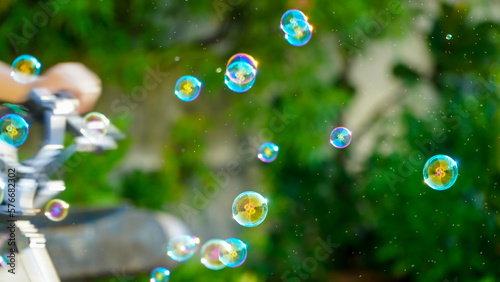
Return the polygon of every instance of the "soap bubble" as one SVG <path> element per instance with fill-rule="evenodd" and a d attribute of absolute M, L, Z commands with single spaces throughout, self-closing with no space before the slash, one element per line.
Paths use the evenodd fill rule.
<path fill-rule="evenodd" d="M 183 101 L 189 102 L 194 100 L 199 96 L 201 89 L 201 83 L 196 77 L 190 76 L 182 76 L 177 82 L 175 86 L 175 95 L 180 99 Z"/>
<path fill-rule="evenodd" d="M 288 34 L 285 34 L 285 39 L 292 45 L 298 47 L 302 46 L 308 43 L 310 40 L 312 36 L 313 28 L 310 24 L 306 22 L 306 26 L 304 30 L 301 32 L 297 34 L 292 35 Z"/>
<path fill-rule="evenodd" d="M 29 126 L 27 122 L 20 116 L 15 114 L 9 114 L 0 118 L 0 130 L 1 128 L 0 136 L 0 140 L 4 142 L 13 146 L 19 146 L 23 144 L 27 138 L 29 131 Z"/>
<path fill-rule="evenodd" d="M 276 144 L 269 142 L 267 142 L 262 144 L 259 148 L 257 157 L 263 162 L 267 162 L 265 163 L 273 162 L 277 157 L 279 148 Z"/>
<path fill-rule="evenodd" d="M 347 147 L 350 143 L 351 141 L 352 135 L 351 131 L 344 127 L 336 127 L 331 133 L 330 138 L 330 142 L 334 147 L 339 148 L 343 148 Z"/>
<path fill-rule="evenodd" d="M 247 54 L 239 53 L 230 58 L 227 64 L 225 75 L 225 83 L 229 89 L 235 92 L 244 92 L 250 89 L 254 84 L 257 72 L 257 61 Z"/>
<path fill-rule="evenodd" d="M 449 188 L 456 182 L 458 175 L 458 170 L 457 163 L 453 159 L 448 156 L 444 155 L 435 155 L 428 160 L 424 166 L 423 174 L 425 183 L 433 189 L 438 190 L 445 190 Z"/>
<path fill-rule="evenodd" d="M 150 274 L 150 282 L 168 282 L 169 280 L 170 275 L 170 271 L 167 269 L 163 267 L 158 267 L 154 269 L 153 269 Z"/>
<path fill-rule="evenodd" d="M 220 261 L 219 256 L 219 249 L 221 245 L 225 243 L 224 240 L 218 239 L 212 239 L 208 241 L 201 247 L 201 263 L 207 267 L 208 268 L 214 270 L 219 270 L 225 268 L 226 266 Z"/>
<path fill-rule="evenodd" d="M 41 67 L 41 63 L 34 57 L 30 55 L 21 55 L 15 59 L 11 66 L 11 77 L 16 81 L 20 83 L 26 84 L 35 81 L 40 71 Z"/>
<path fill-rule="evenodd" d="M 46 217 L 52 221 L 60 221 L 66 218 L 67 214 L 68 214 L 69 204 L 68 205 L 65 201 L 58 199 L 53 199 L 46 204 L 44 213 Z"/>
<path fill-rule="evenodd" d="M 307 26 L 303 24 L 307 24 L 307 18 L 301 11 L 294 9 L 285 12 L 282 17 L 280 22 L 280 26 L 281 28 L 286 34 L 291 35 L 296 35 L 301 33 L 305 30 Z"/>
<path fill-rule="evenodd" d="M 245 243 L 238 239 L 234 238 L 226 239 L 222 244 L 219 249 L 219 258 L 221 262 L 225 265 L 229 267 L 236 267 L 241 265 L 245 261 L 247 254 L 247 247 Z"/>
<path fill-rule="evenodd" d="M 446 40 L 451 40 L 452 39 L 452 35 L 451 34 L 447 34 L 446 36 Z"/>
<path fill-rule="evenodd" d="M 179 235 L 170 239 L 167 246 L 167 255 L 171 258 L 176 261 L 181 262 L 185 261 L 191 258 L 194 254 L 199 243 L 200 243 L 200 239 L 197 237 L 189 235 Z"/>
<path fill-rule="evenodd" d="M 95 112 L 91 112 L 86 115 L 83 119 L 83 124 L 80 131 L 81 131 L 82 135 L 90 139 L 94 140 L 98 140 L 104 136 L 107 132 L 109 124 L 109 120 L 103 114 Z"/>
<path fill-rule="evenodd" d="M 267 199 L 258 193 L 251 191 L 246 191 L 237 196 L 234 201 L 232 205 L 232 209 L 233 217 L 240 225 L 247 227 L 253 227 L 258 225 L 262 223 L 267 216 L 268 210 Z"/>

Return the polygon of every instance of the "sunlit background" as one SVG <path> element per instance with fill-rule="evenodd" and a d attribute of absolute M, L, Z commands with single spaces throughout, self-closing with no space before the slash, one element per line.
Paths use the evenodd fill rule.
<path fill-rule="evenodd" d="M 61 174 L 68 188 L 59 197 L 71 205 L 66 225 L 47 223 L 43 229 L 47 236 L 47 247 L 57 271 L 65 281 L 148 281 L 151 269 L 162 265 L 171 271 L 170 281 L 497 281 L 500 276 L 500 189 L 500 123 L 498 77 L 500 70 L 500 2 L 484 0 L 455 1 L 449 0 L 252 1 L 248 0 L 173 1 L 1 0 L 0 5 L 0 60 L 10 65 L 21 54 L 33 54 L 42 64 L 41 73 L 59 62 L 80 61 L 98 74 L 103 83 L 103 94 L 94 110 L 105 115 L 127 135 L 117 150 L 98 155 L 79 153 L 70 159 Z M 200 237 L 201 244 L 211 239 L 239 238 L 248 245 L 248 257 L 240 267 L 211 270 L 201 264 L 199 252 L 186 262 L 178 263 L 166 256 L 167 239 L 179 231 Z M 227 60 L 236 53 L 248 53 L 259 62 L 254 86 L 245 93 L 231 92 L 223 82 Z M 256 191 L 268 199 L 269 212 L 264 222 L 256 227 L 242 227 L 232 217 L 231 206 L 236 196 L 245 191 Z M 458 163 L 458 180 L 449 190 L 435 191 L 425 184 L 422 172 L 425 161 L 436 154 L 448 155 Z M 310 42 L 300 48 L 288 44 L 280 27 L 280 18 L 289 8 L 303 10 L 314 29 Z M 184 75 L 196 76 L 203 85 L 198 99 L 185 103 L 174 94 L 175 82 Z M 352 131 L 352 142 L 344 150 L 333 147 L 329 141 L 331 131 L 341 125 Z M 257 150 L 263 142 L 272 142 L 279 146 L 278 159 L 268 164 L 257 159 Z M 19 154 L 29 156 L 37 148 L 41 132 L 34 129 Z M 81 217 L 71 217 L 72 211 L 88 211 Z M 82 241 L 65 241 L 73 235 Z"/>

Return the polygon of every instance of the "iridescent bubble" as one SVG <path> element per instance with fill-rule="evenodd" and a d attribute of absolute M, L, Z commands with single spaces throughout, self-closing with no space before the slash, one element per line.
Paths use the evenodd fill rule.
<path fill-rule="evenodd" d="M 452 39 L 452 35 L 451 34 L 447 34 L 446 36 L 446 40 L 451 40 Z"/>
<path fill-rule="evenodd" d="M 222 244 L 219 249 L 219 258 L 221 262 L 225 265 L 229 267 L 236 267 L 241 265 L 245 260 L 247 256 L 247 247 L 245 243 L 238 239 L 234 238 L 226 239 Z"/>
<path fill-rule="evenodd" d="M 267 142 L 262 144 L 259 148 L 257 157 L 263 162 L 267 162 L 265 163 L 273 162 L 277 157 L 279 148 L 276 144 L 269 142 Z"/>
<path fill-rule="evenodd" d="M 199 96 L 201 89 L 201 83 L 196 77 L 190 76 L 182 76 L 177 82 L 175 86 L 175 95 L 180 99 L 183 101 L 189 102 L 194 100 Z"/>
<path fill-rule="evenodd" d="M 350 143 L 351 141 L 352 135 L 351 131 L 344 127 L 336 127 L 331 133 L 330 138 L 330 142 L 334 147 L 339 148 L 343 148 L 347 147 Z"/>
<path fill-rule="evenodd" d="M 448 156 L 444 155 L 435 155 L 428 160 L 424 166 L 423 174 L 425 183 L 433 189 L 438 190 L 445 190 L 449 188 L 456 182 L 458 175 L 458 170 L 457 163 L 453 159 Z"/>
<path fill-rule="evenodd" d="M 31 82 L 35 80 L 39 74 L 41 67 L 41 63 L 34 57 L 30 55 L 21 55 L 15 59 L 11 66 L 11 77 L 16 81 L 20 83 L 26 84 Z"/>
<path fill-rule="evenodd" d="M 167 269 L 163 267 L 158 267 L 154 269 L 153 269 L 150 274 L 150 282 L 168 282 L 169 280 L 170 275 L 170 271 Z"/>
<path fill-rule="evenodd" d="M 52 221 L 56 221 L 57 222 L 62 220 L 65 219 L 68 213 L 69 205 L 65 201 L 58 199 L 53 199 L 46 204 L 44 213 L 46 217 Z"/>
<path fill-rule="evenodd" d="M 23 144 L 27 138 L 29 131 L 29 126 L 27 122 L 20 116 L 15 114 L 10 114 L 3 116 L 0 120 L 0 130 L 1 128 L 0 136 L 0 140 L 4 142 L 13 146 L 19 146 Z"/>
<path fill-rule="evenodd" d="M 185 261 L 191 258 L 194 254 L 199 243 L 200 243 L 200 239 L 197 237 L 189 235 L 179 235 L 170 239 L 167 246 L 167 255 L 174 260 L 180 262 Z"/>
<path fill-rule="evenodd" d="M 257 72 L 257 62 L 250 55 L 241 53 L 235 55 L 229 59 L 226 70 L 225 75 L 225 83 L 229 89 L 235 92 L 244 92 L 249 90 L 254 84 Z"/>
<path fill-rule="evenodd" d="M 108 119 L 103 114 L 96 112 L 91 112 L 86 115 L 83 119 L 83 124 L 80 131 L 81 131 L 82 135 L 92 140 L 98 140 L 104 136 L 107 132 L 110 123 Z"/>
<path fill-rule="evenodd" d="M 237 196 L 234 201 L 232 205 L 232 209 L 233 217 L 240 225 L 247 227 L 253 227 L 258 225 L 262 223 L 265 219 L 267 215 L 268 211 L 267 199 L 258 193 L 251 191 L 246 191 Z"/>
<path fill-rule="evenodd" d="M 294 9 L 285 12 L 282 17 L 280 22 L 280 26 L 283 31 L 287 34 L 292 35 L 296 35 L 301 33 L 305 30 L 307 26 L 303 24 L 306 23 L 307 25 L 307 18 L 301 11 Z"/>
<path fill-rule="evenodd" d="M 300 33 L 294 35 L 286 34 L 285 33 L 285 38 L 291 45 L 299 47 L 304 45 L 308 43 L 310 40 L 312 36 L 313 28 L 310 24 L 306 22 L 306 28 Z"/>
<path fill-rule="evenodd" d="M 201 263 L 207 267 L 208 268 L 214 270 L 219 270 L 226 267 L 220 260 L 219 257 L 219 249 L 221 245 L 225 243 L 224 240 L 218 239 L 212 239 L 208 241 L 201 247 Z"/>

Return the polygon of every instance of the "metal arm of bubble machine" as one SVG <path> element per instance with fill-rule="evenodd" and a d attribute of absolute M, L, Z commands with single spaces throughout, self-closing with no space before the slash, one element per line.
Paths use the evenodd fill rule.
<path fill-rule="evenodd" d="M 117 147 L 116 140 L 123 139 L 124 135 L 111 124 L 108 129 L 108 134 L 99 140 L 90 140 L 82 136 L 80 130 L 83 120 L 76 111 L 79 102 L 71 94 L 62 92 L 54 95 L 44 88 L 34 88 L 30 94 L 27 106 L 36 115 L 43 118 L 45 133 L 44 144 L 36 155 L 31 159 L 19 164 L 16 148 L 5 143 L 0 144 L 0 168 L 4 172 L 9 168 L 16 168 L 17 187 L 15 198 L 15 216 L 23 218 L 36 215 L 49 200 L 65 189 L 65 183 L 61 180 L 49 180 L 50 176 L 61 167 L 68 158 L 77 151 L 89 152 L 109 150 Z M 50 258 L 45 248 L 45 237 L 27 220 L 18 220 L 18 231 L 22 240 L 18 247 L 23 247 L 19 251 L 26 268 L 30 281 L 59 281 L 58 277 Z M 64 141 L 66 129 L 77 136 L 74 143 L 64 149 Z M 9 214 L 7 205 L 3 203 L 0 207 L 0 214 Z M 2 180 L 3 174 L 0 178 L 0 185 L 2 185 Z"/>

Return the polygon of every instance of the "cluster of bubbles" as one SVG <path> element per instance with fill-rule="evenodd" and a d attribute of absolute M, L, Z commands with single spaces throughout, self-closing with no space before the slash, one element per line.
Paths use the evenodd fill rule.
<path fill-rule="evenodd" d="M 108 128 L 110 123 L 106 116 L 100 113 L 96 112 L 89 112 L 83 119 L 83 123 L 81 127 L 80 131 L 82 135 L 93 141 L 99 141 L 102 137 L 106 135 Z"/>
<path fill-rule="evenodd" d="M 211 239 L 204 243 L 200 250 L 201 258 L 201 263 L 206 267 L 212 270 L 219 270 L 228 267 L 235 267 L 241 265 L 245 261 L 247 253 L 247 248 L 245 243 L 238 239 L 234 238 L 231 238 L 226 240 L 218 239 Z M 190 235 L 178 235 L 170 239 L 167 246 L 167 255 L 174 260 L 179 262 L 183 262 L 193 257 L 200 242 L 200 238 Z M 151 278 L 153 278 L 154 270 L 151 274 Z M 163 280 L 154 280 L 158 282 Z"/>
<path fill-rule="evenodd" d="M 68 205 L 65 201 L 58 199 L 53 199 L 46 204 L 44 212 L 45 216 L 50 220 L 56 222 L 61 221 L 66 218 L 68 214 L 69 204 Z"/>
<path fill-rule="evenodd" d="M 330 135 L 330 142 L 334 147 L 339 148 L 343 148 L 347 147 L 350 143 L 352 138 L 352 134 L 350 130 L 344 127 L 338 127 L 334 129 L 333 129 Z"/>
<path fill-rule="evenodd" d="M 11 66 L 11 77 L 16 81 L 23 84 L 27 84 L 36 80 L 40 72 L 41 67 L 41 63 L 34 57 L 30 55 L 21 55 L 15 59 Z"/>
<path fill-rule="evenodd" d="M 218 239 L 211 239 L 204 243 L 201 249 L 201 263 L 206 267 L 213 270 L 219 270 L 228 267 L 236 267 L 242 265 L 246 259 L 247 255 L 247 245 L 239 239 L 231 238 L 226 240 Z M 253 227 L 262 223 L 266 217 L 268 212 L 267 201 L 263 196 L 258 193 L 251 191 L 242 192 L 234 201 L 232 206 L 233 218 L 241 225 L 247 227 Z M 178 235 L 170 239 L 167 245 L 167 255 L 172 259 L 179 262 L 185 261 L 191 258 L 195 253 L 200 242 L 198 237 L 190 235 Z"/>
<path fill-rule="evenodd" d="M 257 61 L 251 56 L 247 54 L 243 53 L 239 53 L 232 56 L 227 63 L 227 67 L 225 73 L 225 79 L 224 81 L 228 88 L 233 91 L 239 93 L 247 91 L 254 85 L 256 77 L 257 71 Z"/>
<path fill-rule="evenodd" d="M 290 45 L 297 46 L 302 46 L 308 43 L 312 36 L 313 28 L 311 24 L 309 23 L 307 18 L 304 13 L 296 9 L 292 9 L 285 12 L 281 19 L 280 26 L 285 34 L 285 38 Z"/>
<path fill-rule="evenodd" d="M 269 142 L 267 142 L 262 144 L 259 148 L 258 153 L 258 157 L 262 162 L 266 162 L 267 163 L 272 162 L 276 159 L 278 154 L 279 148 L 276 144 Z"/>
<path fill-rule="evenodd" d="M 456 182 L 458 175 L 458 168 L 457 164 L 453 159 L 448 156 L 444 155 L 436 155 L 432 157 L 425 163 L 423 171 L 423 175 L 425 183 L 430 187 L 435 190 L 445 190 L 449 188 Z"/>
<path fill-rule="evenodd" d="M 20 116 L 16 114 L 8 114 L 0 118 L 0 140 L 8 144 L 16 147 L 22 145 L 28 137 L 29 129 L 29 124 Z"/>
<path fill-rule="evenodd" d="M 267 199 L 260 194 L 256 192 L 250 191 L 246 191 L 237 196 L 234 201 L 232 205 L 232 209 L 233 217 L 240 225 L 247 227 L 253 227 L 258 225 L 262 223 L 266 217 L 268 212 L 268 208 Z"/>
<path fill-rule="evenodd" d="M 201 82 L 195 77 L 191 76 L 187 75 L 189 76 L 184 76 L 180 78 L 177 82 L 175 86 L 175 94 L 180 100 L 188 102 L 195 100 L 199 95 L 201 90 Z"/>
<path fill-rule="evenodd" d="M 163 267 L 158 267 L 154 269 L 153 269 L 150 274 L 150 282 L 168 282 L 170 275 L 170 271 L 167 269 Z"/>

